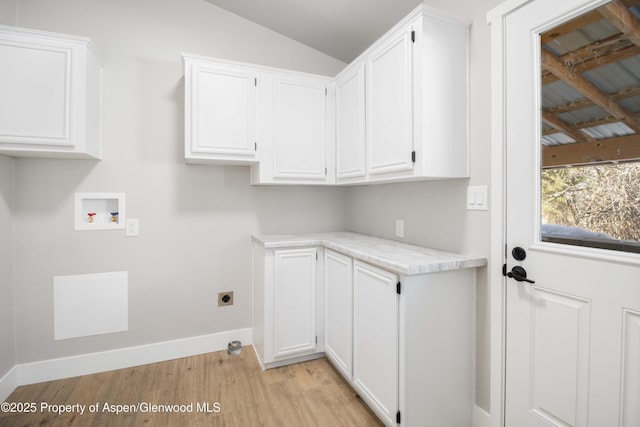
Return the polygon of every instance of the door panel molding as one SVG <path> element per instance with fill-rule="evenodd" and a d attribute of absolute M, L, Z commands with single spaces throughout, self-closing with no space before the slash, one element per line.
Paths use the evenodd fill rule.
<path fill-rule="evenodd" d="M 532 290 L 531 333 L 532 337 L 530 394 L 532 411 L 552 424 L 568 424 L 574 426 L 586 426 L 588 417 L 589 356 L 591 325 L 591 309 L 589 299 L 564 294 L 533 286 Z"/>
<path fill-rule="evenodd" d="M 623 359 L 621 376 L 622 380 L 621 391 L 621 409 L 620 407 L 621 426 L 626 427 L 631 427 L 640 425 L 640 395 L 640 312 L 627 309 L 623 309 L 623 330 L 622 353 Z"/>

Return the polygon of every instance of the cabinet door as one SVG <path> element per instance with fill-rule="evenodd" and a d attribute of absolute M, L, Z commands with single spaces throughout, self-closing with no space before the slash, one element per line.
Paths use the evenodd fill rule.
<path fill-rule="evenodd" d="M 256 74 L 251 69 L 189 61 L 185 59 L 186 109 L 186 119 L 185 134 L 187 144 L 186 157 L 197 158 L 201 155 L 204 159 L 209 155 L 220 155 L 239 159 L 246 158 L 250 160 L 255 157 L 255 82 Z"/>
<path fill-rule="evenodd" d="M 316 350 L 316 285 L 317 281 L 316 270 L 317 261 L 316 256 L 316 248 L 304 248 L 302 249 L 279 250 L 274 253 L 275 260 L 274 305 L 274 357 L 277 358 L 311 352 Z"/>
<path fill-rule="evenodd" d="M 372 53 L 367 62 L 367 118 L 368 158 L 367 172 L 372 175 L 413 169 L 412 152 L 413 148 L 412 123 L 413 108 L 412 103 L 413 96 L 412 65 L 412 44 L 411 31 L 407 30 L 391 38 Z"/>
<path fill-rule="evenodd" d="M 396 292 L 398 279 L 396 275 L 355 260 L 354 270 L 354 385 L 363 398 L 383 421 L 387 425 L 394 423 L 398 406 L 398 313 L 399 300 Z"/>
<path fill-rule="evenodd" d="M 326 176 L 326 106 L 327 86 L 324 80 L 283 75 L 277 75 L 274 82 L 273 163 L 273 177 L 279 179 L 325 180 Z"/>
<path fill-rule="evenodd" d="M 352 379 L 352 351 L 353 329 L 353 262 L 351 258 L 325 248 L 324 266 L 325 294 L 325 352 L 336 368 L 348 379 Z"/>
<path fill-rule="evenodd" d="M 338 77 L 336 84 L 336 103 L 337 157 L 336 174 L 337 178 L 344 178 L 365 177 L 365 89 L 364 66 L 359 66 Z"/>
<path fill-rule="evenodd" d="M 76 105 L 78 100 L 76 96 L 77 89 L 74 79 L 74 66 L 77 62 L 73 46 L 55 41 L 51 42 L 0 40 L 0 61 L 3 65 L 0 69 L 0 132 L 0 142 L 68 146 L 74 146 L 74 113 L 83 105 Z"/>

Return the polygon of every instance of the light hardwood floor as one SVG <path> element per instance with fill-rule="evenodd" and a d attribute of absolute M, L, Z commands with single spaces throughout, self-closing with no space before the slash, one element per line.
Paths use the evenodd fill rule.
<path fill-rule="evenodd" d="M 5 402 L 14 402 L 14 409 L 36 409 L 31 413 L 9 413 L 0 410 L 0 426 L 170 426 L 236 426 L 241 427 L 264 426 L 381 426 L 380 422 L 325 358 L 261 372 L 253 348 L 248 345 L 239 356 L 231 356 L 224 351 L 102 373 L 18 387 Z M 85 405 L 84 414 L 80 414 L 78 406 L 69 408 L 71 412 L 55 414 L 56 407 L 46 405 Z M 139 405 L 138 412 L 116 413 L 116 405 Z M 185 405 L 175 413 L 168 413 L 150 405 Z"/>

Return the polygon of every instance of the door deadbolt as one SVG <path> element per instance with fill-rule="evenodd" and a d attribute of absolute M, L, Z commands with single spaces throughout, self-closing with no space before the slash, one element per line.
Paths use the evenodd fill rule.
<path fill-rule="evenodd" d="M 526 252 L 524 248 L 517 246 L 519 247 L 514 247 L 512 251 L 512 255 L 515 260 L 521 261 L 525 260 L 526 256 Z"/>

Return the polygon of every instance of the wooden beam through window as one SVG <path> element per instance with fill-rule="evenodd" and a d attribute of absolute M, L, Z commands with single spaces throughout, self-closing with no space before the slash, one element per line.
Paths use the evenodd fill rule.
<path fill-rule="evenodd" d="M 579 73 L 574 72 L 568 68 L 554 55 L 546 49 L 542 49 L 541 53 L 542 61 L 542 66 L 589 99 L 597 105 L 601 107 L 612 116 L 621 120 L 636 132 L 640 132 L 640 121 L 632 115 L 632 113 L 618 103 L 608 95 Z"/>
<path fill-rule="evenodd" d="M 598 10 L 607 20 L 617 28 L 632 42 L 636 45 L 640 46 L 640 21 L 631 12 L 626 4 L 619 0 L 614 0 Z"/>
<path fill-rule="evenodd" d="M 553 30 L 541 34 L 541 41 L 543 45 L 555 39 L 568 34 L 588 25 L 598 21 L 602 19 L 602 17 L 597 11 L 593 11 L 553 28 Z"/>
<path fill-rule="evenodd" d="M 542 120 L 557 131 L 564 133 L 578 142 L 582 142 L 595 141 L 590 136 L 582 132 L 573 126 L 565 122 L 556 116 L 543 109 L 541 113 L 542 115 Z"/>
<path fill-rule="evenodd" d="M 587 98 L 583 98 L 569 103 L 548 108 L 548 111 L 553 114 L 559 114 L 579 110 L 584 108 L 591 107 L 595 105 L 592 101 Z M 640 96 L 640 87 L 632 87 L 634 88 L 628 88 L 619 91 L 608 95 L 614 100 L 617 101 L 631 97 Z"/>
<path fill-rule="evenodd" d="M 542 152 L 542 168 L 550 168 L 584 165 L 603 163 L 611 163 L 635 161 L 640 161 L 640 135 L 632 135 L 588 142 L 567 144 L 547 147 L 543 145 Z"/>
<path fill-rule="evenodd" d="M 570 33 L 602 19 L 602 15 L 596 10 L 594 10 L 567 22 L 556 27 L 551 30 L 541 34 L 541 40 L 543 44 L 547 43 L 555 39 Z M 636 4 L 638 0 L 622 0 L 621 3 L 628 8 Z"/>
<path fill-rule="evenodd" d="M 571 64 L 571 69 L 576 72 L 583 73 L 609 64 L 640 55 L 640 47 L 631 41 L 622 33 L 594 42 L 575 50 L 562 55 L 558 58 L 565 64 Z M 543 85 L 549 84 L 558 80 L 558 78 L 550 72 L 543 70 L 541 79 Z"/>

